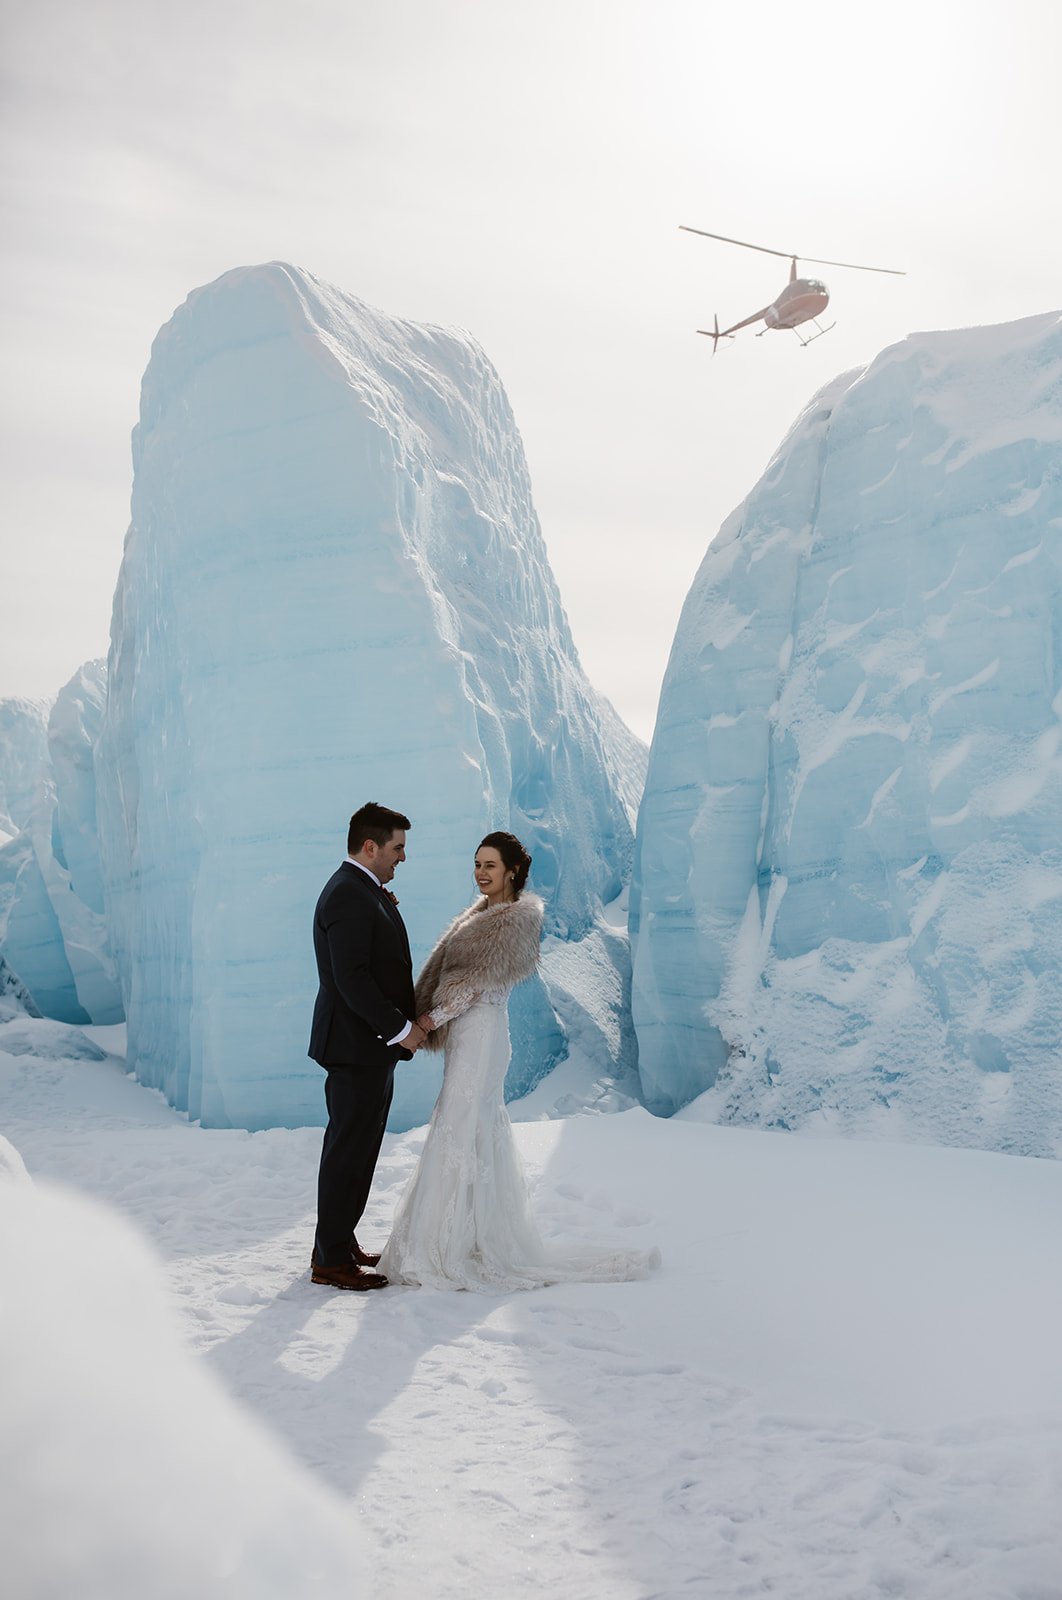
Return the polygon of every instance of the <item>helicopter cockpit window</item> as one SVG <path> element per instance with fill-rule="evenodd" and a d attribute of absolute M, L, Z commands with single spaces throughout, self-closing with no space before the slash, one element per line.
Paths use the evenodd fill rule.
<path fill-rule="evenodd" d="M 826 287 L 824 283 L 818 280 L 807 280 L 807 289 L 822 293 L 826 293 Z"/>

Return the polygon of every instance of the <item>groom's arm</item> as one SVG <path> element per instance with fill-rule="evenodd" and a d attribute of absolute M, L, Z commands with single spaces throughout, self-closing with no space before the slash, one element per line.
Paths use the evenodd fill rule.
<path fill-rule="evenodd" d="M 371 915 L 344 915 L 340 912 L 334 919 L 324 924 L 334 983 L 339 994 L 349 1008 L 372 1028 L 380 1038 L 389 1041 L 408 1034 L 410 1020 L 382 994 L 372 974 L 371 963 L 373 936 Z"/>

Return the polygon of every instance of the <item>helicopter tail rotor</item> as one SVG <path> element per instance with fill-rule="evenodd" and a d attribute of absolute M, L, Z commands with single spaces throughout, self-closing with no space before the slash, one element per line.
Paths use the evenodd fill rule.
<path fill-rule="evenodd" d="M 713 357 L 717 352 L 718 346 L 720 339 L 733 337 L 729 332 L 720 332 L 718 325 L 718 318 L 716 314 L 713 319 L 713 330 L 699 329 L 695 331 L 699 334 L 712 338 L 713 342 Z"/>

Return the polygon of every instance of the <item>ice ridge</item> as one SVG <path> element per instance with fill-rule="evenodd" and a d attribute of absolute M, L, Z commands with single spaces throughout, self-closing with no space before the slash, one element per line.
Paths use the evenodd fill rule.
<path fill-rule="evenodd" d="M 1002 326 L 913 336 L 821 391 L 802 415 L 750 495 L 710 545 L 683 610 L 664 684 L 639 824 L 632 898 L 633 1004 L 643 1090 L 651 1107 L 666 1114 L 701 1095 L 700 1111 L 716 1120 L 930 1139 L 1040 1155 L 1062 1154 L 1062 316 L 1053 313 Z"/>

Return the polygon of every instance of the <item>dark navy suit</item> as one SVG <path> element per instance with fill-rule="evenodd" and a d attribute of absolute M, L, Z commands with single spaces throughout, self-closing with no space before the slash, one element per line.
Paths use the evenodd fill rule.
<path fill-rule="evenodd" d="M 318 900 L 314 920 L 314 943 L 319 979 L 308 1054 L 327 1070 L 325 1090 L 329 1119 L 324 1136 L 318 1186 L 318 1219 L 315 1247 L 318 1262 L 324 1266 L 344 1265 L 349 1261 L 351 1239 L 365 1209 L 392 1096 L 395 1062 L 413 1057 L 409 1050 L 388 1043 L 414 1016 L 414 988 L 410 949 L 402 918 L 384 890 L 358 866 L 345 862 L 331 877 Z"/>

